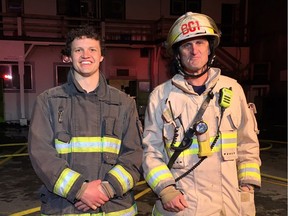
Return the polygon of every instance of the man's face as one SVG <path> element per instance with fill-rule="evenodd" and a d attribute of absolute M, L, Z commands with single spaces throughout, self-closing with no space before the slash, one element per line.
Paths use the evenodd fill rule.
<path fill-rule="evenodd" d="M 179 48 L 179 55 L 182 66 L 186 72 L 197 75 L 198 74 L 199 74 L 207 67 L 208 57 L 210 53 L 209 43 L 206 38 L 200 37 L 198 38 L 194 38 L 190 40 L 188 40 L 181 44 Z"/>
<path fill-rule="evenodd" d="M 83 37 L 81 38 L 77 38 L 72 42 L 71 47 L 71 53 L 70 60 L 76 73 L 83 77 L 88 77 L 98 72 L 99 74 L 99 68 L 100 64 L 103 60 L 104 57 L 102 56 L 101 51 L 100 41 L 90 38 Z"/>

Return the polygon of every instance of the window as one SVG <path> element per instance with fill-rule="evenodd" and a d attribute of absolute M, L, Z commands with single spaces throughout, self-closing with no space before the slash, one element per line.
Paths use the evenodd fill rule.
<path fill-rule="evenodd" d="M 69 13 L 69 9 L 68 4 L 69 6 L 69 0 L 57 0 L 57 15 L 68 15 Z"/>
<path fill-rule="evenodd" d="M 80 0 L 75 0 L 71 1 L 67 0 L 57 0 L 57 15 L 64 15 L 76 17 L 80 17 L 80 11 L 81 7 Z"/>
<path fill-rule="evenodd" d="M 57 86 L 63 84 L 67 81 L 68 72 L 69 72 L 71 66 L 69 65 L 57 65 L 56 63 L 55 68 L 55 85 Z"/>
<path fill-rule="evenodd" d="M 7 13 L 15 13 L 22 14 L 23 10 L 23 5 L 22 0 L 7 0 L 6 3 L 6 9 Z"/>
<path fill-rule="evenodd" d="M 171 0 L 170 3 L 170 11 L 171 15 L 175 15 L 179 16 L 184 14 L 184 13 L 189 11 L 194 12 L 201 12 L 201 0 Z"/>
<path fill-rule="evenodd" d="M 125 19 L 125 0 L 102 0 L 102 18 L 111 19 L 121 19 L 121 20 Z"/>
<path fill-rule="evenodd" d="M 0 66 L 0 78 L 3 78 L 3 86 L 4 90 L 19 90 L 20 88 L 20 80 L 18 64 L 16 63 L 1 63 Z M 28 63 L 24 63 L 24 89 L 27 90 L 33 90 L 33 80 L 32 65 Z"/>
<path fill-rule="evenodd" d="M 256 63 L 252 63 L 251 78 L 254 82 L 254 83 L 261 84 L 267 84 L 270 79 L 270 74 L 271 66 L 270 62 L 254 62 Z"/>
<path fill-rule="evenodd" d="M 239 29 L 238 25 L 240 21 L 239 20 L 239 7 L 236 5 L 238 4 L 222 4 L 221 12 L 222 10 L 221 17 L 221 33 L 222 31 L 221 39 L 225 44 L 234 43 L 240 42 L 239 41 Z"/>
<path fill-rule="evenodd" d="M 117 69 L 116 72 L 117 76 L 129 76 L 129 69 Z"/>
<path fill-rule="evenodd" d="M 57 0 L 57 15 L 65 15 L 75 17 L 94 17 L 96 14 L 96 8 L 95 4 L 96 4 L 95 0 L 72 0 L 74 1 L 68 0 Z"/>

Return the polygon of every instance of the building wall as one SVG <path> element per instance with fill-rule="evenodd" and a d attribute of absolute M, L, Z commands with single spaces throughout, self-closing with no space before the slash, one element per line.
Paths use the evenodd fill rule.
<path fill-rule="evenodd" d="M 31 14 L 48 15 L 56 15 L 56 11 L 57 9 L 56 4 L 56 0 L 47 0 L 43 1 L 39 0 L 38 1 L 32 0 L 24 0 L 24 13 L 27 14 Z"/>
<path fill-rule="evenodd" d="M 126 68 L 129 69 L 130 74 L 128 74 L 132 77 L 136 77 L 138 79 L 148 79 L 149 77 L 149 58 L 147 57 L 141 57 L 140 54 L 140 49 L 126 48 L 107 48 L 105 54 L 105 59 L 104 57 L 105 64 L 105 68 L 104 68 L 107 78 L 109 78 L 117 76 L 116 71 L 117 68 L 124 69 Z"/>
<path fill-rule="evenodd" d="M 169 77 L 167 58 L 165 58 L 160 54 L 156 55 L 156 49 L 150 48 L 149 51 L 149 57 L 140 57 L 140 48 L 126 48 L 108 47 L 105 52 L 105 58 L 102 66 L 102 70 L 107 79 L 116 80 L 114 79 L 149 80 L 154 84 L 151 90 L 157 85 L 166 81 Z M 62 48 L 61 46 L 35 46 L 28 55 L 25 61 L 32 63 L 34 67 L 34 77 L 35 91 L 28 93 L 28 92 L 24 94 L 24 101 L 25 115 L 28 120 L 30 119 L 34 101 L 39 94 L 47 89 L 55 86 L 55 64 L 63 64 L 61 60 L 60 52 Z M 4 93 L 5 107 L 5 121 L 17 121 L 20 117 L 20 99 L 19 92 L 15 93 L 9 93 Z M 129 69 L 129 77 L 117 78 L 116 69 Z M 242 56 L 241 60 L 243 65 L 248 64 L 249 50 L 244 48 L 241 52 Z M 18 50 L 17 46 L 23 47 L 23 44 L 19 44 L 11 42 L 10 47 L 5 47 L 9 50 Z M 236 56 L 239 55 L 239 49 L 227 48 L 227 50 Z M 0 47 L 7 43 L 7 41 L 0 41 Z M 154 65 L 151 57 L 155 58 Z M 1 59 L 5 59 L 4 55 Z"/>
<path fill-rule="evenodd" d="M 133 19 L 156 20 L 162 17 L 176 17 L 170 15 L 170 0 L 136 0 L 138 1 L 132 0 L 126 0 L 126 19 Z M 209 16 L 210 16 L 218 23 L 222 22 L 221 21 L 221 6 L 223 3 L 228 4 L 235 4 L 239 3 L 240 0 L 202 0 L 201 3 L 201 11 Z M 214 9 L 217 8 L 217 10 Z"/>
<path fill-rule="evenodd" d="M 216 23 L 221 23 L 221 5 L 225 3 L 226 4 L 236 4 L 240 2 L 240 0 L 212 0 L 214 1 L 208 0 L 202 0 L 202 12 L 207 14 L 209 16 L 214 19 Z M 217 8 L 217 10 L 214 9 Z"/>
<path fill-rule="evenodd" d="M 24 42 L 22 41 L 2 41 L 1 44 L 0 61 L 10 61 L 17 62 L 22 55 L 23 58 L 24 54 Z"/>
<path fill-rule="evenodd" d="M 116 72 L 117 68 L 129 68 L 129 77 L 119 78 L 126 80 L 150 80 L 152 84 L 151 90 L 157 85 L 166 81 L 169 77 L 167 61 L 163 50 L 155 46 L 151 46 L 145 47 L 145 45 L 135 47 L 126 45 L 126 47 L 112 46 L 106 47 L 104 61 L 102 64 L 102 70 L 107 78 L 113 80 L 117 79 Z M 34 69 L 34 80 L 35 88 L 33 92 L 28 92 L 24 93 L 24 101 L 25 117 L 29 120 L 31 116 L 32 109 L 37 95 L 49 88 L 55 86 L 55 64 L 63 64 L 61 59 L 60 52 L 63 46 L 53 44 L 49 46 L 39 45 L 35 45 L 26 57 L 25 61 L 33 63 Z M 170 0 L 126 0 L 126 19 L 152 20 L 156 20 L 162 17 L 170 17 Z M 25 55 L 24 51 L 28 51 L 24 47 L 24 42 L 18 41 L 0 41 L 0 45 L 1 49 L 5 49 L 5 52 L 0 52 L 0 61 L 17 61 Z M 56 15 L 56 0 L 39 1 L 31 0 L 24 0 L 24 12 L 28 14 Z M 20 107 L 20 93 L 4 93 L 5 103 L 5 121 L 16 121 L 21 118 Z M 210 16 L 214 18 L 218 24 L 221 20 L 221 10 L 214 10 L 214 7 L 221 8 L 221 3 L 225 2 L 230 3 L 235 3 L 239 0 L 213 0 L 213 4 L 208 0 L 202 0 L 202 10 Z M 244 65 L 248 64 L 249 58 L 249 49 L 238 52 L 240 49 L 227 48 L 233 55 L 238 56 Z M 140 57 L 140 51 L 142 47 L 148 49 L 148 56 L 144 57 Z M 2 0 L 3 12 L 6 7 Z M 239 52 L 242 55 L 239 57 Z"/>
<path fill-rule="evenodd" d="M 146 20 L 156 20 L 160 18 L 162 14 L 161 0 L 137 0 L 139 1 L 131 0 L 126 0 L 126 19 Z"/>
<path fill-rule="evenodd" d="M 55 64 L 61 64 L 63 65 L 60 54 L 62 46 L 41 46 L 36 45 L 28 55 L 25 61 L 31 63 L 34 67 L 34 92 L 27 92 L 24 94 L 25 106 L 25 115 L 28 120 L 30 119 L 33 106 L 36 96 L 47 89 L 55 86 L 55 76 L 56 72 L 55 68 Z M 104 61 L 102 67 L 102 71 L 105 75 L 107 79 L 116 79 L 116 70 L 117 68 L 130 70 L 130 78 L 125 76 L 125 79 L 147 80 L 151 78 L 149 77 L 150 69 L 150 57 L 140 57 L 140 49 L 130 48 L 126 48 L 108 47 L 105 52 Z M 6 121 L 17 121 L 20 117 L 20 113 L 19 109 L 20 105 L 19 92 L 5 92 L 4 95 L 5 105 L 5 109 L 4 113 Z M 7 43 L 7 41 L 0 41 L 0 48 L 6 44 L 6 50 L 23 50 L 23 43 L 18 43 L 14 41 Z M 0 61 L 12 56 L 8 51 L 8 56 L 2 55 Z M 17 59 L 17 55 L 13 53 L 13 59 Z"/>
<path fill-rule="evenodd" d="M 31 51 L 25 60 L 25 62 L 30 62 L 33 66 L 34 92 L 24 92 L 24 102 L 25 116 L 29 121 L 31 114 L 33 106 L 36 96 L 45 90 L 54 86 L 55 86 L 55 74 L 54 63 L 61 63 L 60 52 L 62 47 L 58 46 L 35 46 Z M 20 92 L 4 92 L 4 96 L 5 104 L 4 108 L 5 121 L 17 121 L 20 117 Z M 11 41 L 10 45 L 6 50 L 12 50 L 23 49 L 23 44 L 18 44 L 17 41 Z M 0 41 L 0 46 L 6 44 L 7 46 L 7 41 Z M 0 60 L 6 59 L 4 55 Z"/>

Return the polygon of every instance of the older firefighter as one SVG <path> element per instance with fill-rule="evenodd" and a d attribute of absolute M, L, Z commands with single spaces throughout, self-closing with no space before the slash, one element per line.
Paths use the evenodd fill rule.
<path fill-rule="evenodd" d="M 132 216 L 137 214 L 137 207 L 134 199 L 133 188 L 140 177 L 140 171 L 142 150 L 141 139 L 141 124 L 138 118 L 135 102 L 132 98 L 119 90 L 108 85 L 105 78 L 99 68 L 103 58 L 101 44 L 101 38 L 92 27 L 86 27 L 71 30 L 68 35 L 64 52 L 67 59 L 73 63 L 68 76 L 68 81 L 63 85 L 50 89 L 39 95 L 36 101 L 31 122 L 29 134 L 29 153 L 31 161 L 36 173 L 44 184 L 41 190 L 41 215 L 67 215 L 71 216 L 90 215 L 99 216 L 103 215 L 112 216 L 117 216 L 121 215 Z"/>
<path fill-rule="evenodd" d="M 143 166 L 145 179 L 159 198 L 156 202 L 153 209 L 153 215 L 184 215 L 188 216 L 225 215 L 229 216 L 248 215 L 255 215 L 254 188 L 260 188 L 261 184 L 260 171 L 259 144 L 257 136 L 258 130 L 254 114 L 255 108 L 253 104 L 247 104 L 245 96 L 241 86 L 234 79 L 221 75 L 221 70 L 211 66 L 213 61 L 215 49 L 220 41 L 220 33 L 214 21 L 209 17 L 203 14 L 188 12 L 177 19 L 170 29 L 167 40 L 167 49 L 174 57 L 174 68 L 177 73 L 171 79 L 155 88 L 150 96 L 146 112 L 143 144 L 144 148 Z"/>

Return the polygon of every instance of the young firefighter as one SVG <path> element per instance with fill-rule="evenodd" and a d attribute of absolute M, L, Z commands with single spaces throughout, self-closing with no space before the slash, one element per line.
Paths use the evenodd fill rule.
<path fill-rule="evenodd" d="M 220 215 L 234 216 L 243 215 L 255 215 L 254 194 L 254 187 L 261 187 L 260 171 L 259 144 L 257 136 L 258 131 L 252 103 L 248 105 L 242 88 L 234 79 L 221 75 L 220 69 L 211 67 L 215 50 L 220 41 L 220 33 L 214 21 L 209 17 L 203 14 L 188 12 L 177 19 L 170 29 L 167 40 L 168 52 L 173 53 L 175 70 L 177 74 L 171 79 L 155 88 L 150 96 L 146 112 L 143 144 L 144 148 L 143 166 L 145 179 L 153 190 L 159 197 L 153 209 L 153 215 L 162 215 L 166 216 L 175 215 L 195 216 Z"/>
<path fill-rule="evenodd" d="M 44 184 L 41 190 L 41 215 L 89 215 L 130 216 L 138 214 L 132 190 L 140 176 L 140 172 L 142 149 L 140 128 L 141 124 L 139 120 L 134 100 L 126 94 L 106 84 L 105 78 L 101 73 L 99 67 L 103 59 L 102 53 L 101 38 L 92 27 L 85 27 L 72 30 L 68 34 L 64 52 L 72 63 L 67 83 L 57 87 L 50 89 L 39 95 L 36 101 L 31 122 L 29 136 L 29 155 L 35 171 Z"/>

